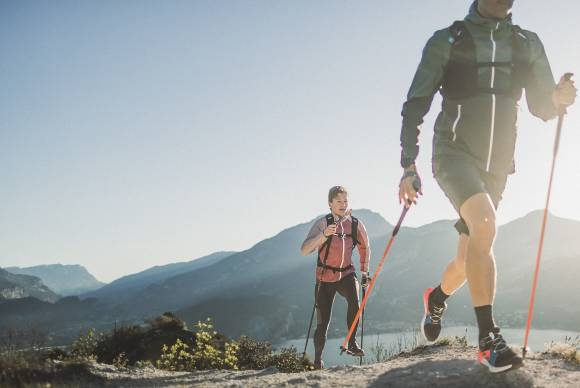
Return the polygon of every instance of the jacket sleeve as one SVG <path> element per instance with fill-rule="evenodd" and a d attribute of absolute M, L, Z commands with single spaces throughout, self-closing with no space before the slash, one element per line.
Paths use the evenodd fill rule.
<path fill-rule="evenodd" d="M 359 252 L 360 264 L 360 272 L 368 272 L 369 270 L 370 259 L 371 255 L 371 251 L 368 234 L 365 227 L 363 223 L 359 219 L 357 235 L 359 242 L 357 246 Z"/>
<path fill-rule="evenodd" d="M 312 226 L 306 238 L 302 244 L 301 249 L 301 255 L 306 256 L 313 252 L 321 246 L 326 240 L 323 234 L 325 227 L 325 217 L 316 221 Z"/>
<path fill-rule="evenodd" d="M 427 114 L 431 106 L 434 95 L 439 89 L 443 78 L 445 67 L 449 59 L 451 44 L 449 41 L 449 33 L 447 28 L 436 32 L 428 41 L 423 51 L 421 60 L 415 74 L 407 96 L 407 100 L 403 105 L 402 113 L 403 119 L 400 139 L 402 148 L 401 157 L 401 164 L 403 168 L 413 164 L 419 152 L 418 138 L 420 133 L 420 128 L 423 123 L 424 116 Z"/>
<path fill-rule="evenodd" d="M 552 94 L 556 87 L 552 71 L 542 43 L 536 34 L 525 30 L 525 35 L 530 41 L 530 68 L 525 87 L 527 104 L 530 112 L 535 116 L 545 121 L 552 119 L 557 116 L 557 111 L 552 101 Z"/>

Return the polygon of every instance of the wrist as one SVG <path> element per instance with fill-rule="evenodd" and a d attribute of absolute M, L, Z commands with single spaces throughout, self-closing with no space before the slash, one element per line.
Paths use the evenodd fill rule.
<path fill-rule="evenodd" d="M 401 177 L 401 181 L 405 180 L 406 178 L 413 177 L 418 177 L 418 175 L 416 171 L 414 170 L 405 170 L 403 176 Z"/>

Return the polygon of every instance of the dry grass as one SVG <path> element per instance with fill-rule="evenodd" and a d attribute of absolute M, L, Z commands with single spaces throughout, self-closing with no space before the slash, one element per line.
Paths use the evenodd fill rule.
<path fill-rule="evenodd" d="M 560 358 L 577 365 L 580 365 L 580 336 L 572 337 L 566 336 L 564 342 L 552 342 L 548 345 L 546 353 L 556 357 Z"/>
<path fill-rule="evenodd" d="M 397 357 L 403 357 L 418 354 L 431 347 L 449 346 L 460 347 L 468 347 L 467 337 L 467 333 L 461 337 L 456 336 L 452 337 L 445 337 L 441 338 L 432 344 L 427 344 L 421 334 L 418 330 L 414 330 L 411 334 L 402 334 L 398 336 L 394 343 L 387 345 L 378 341 L 370 349 L 369 359 L 365 359 L 365 363 L 371 363 L 384 362 Z"/>

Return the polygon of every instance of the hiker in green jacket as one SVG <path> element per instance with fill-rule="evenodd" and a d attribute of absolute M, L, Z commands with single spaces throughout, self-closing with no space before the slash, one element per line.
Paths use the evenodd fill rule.
<path fill-rule="evenodd" d="M 439 90 L 443 97 L 442 109 L 435 123 L 432 160 L 434 177 L 461 217 L 455 226 L 459 234 L 457 254 L 444 271 L 441 283 L 434 288 L 427 289 L 423 295 L 424 313 L 420 330 L 428 341 L 434 341 L 439 336 L 442 316 L 447 306 L 445 300 L 467 281 L 475 310 L 479 331 L 479 348 L 478 361 L 492 372 L 499 372 L 522 366 L 522 359 L 506 343 L 493 319 L 492 307 L 496 289 L 496 270 L 493 248 L 496 231 L 496 211 L 506 184 L 508 175 L 514 172 L 514 156 L 518 103 L 524 90 L 530 113 L 546 121 L 555 118 L 562 108 L 574 104 L 576 92 L 573 81 L 563 77 L 556 86 L 542 43 L 536 34 L 512 24 L 511 10 L 514 0 L 475 0 L 465 19 L 435 33 L 425 46 L 422 58 L 402 110 L 401 161 L 404 172 L 399 188 L 400 201 L 415 203 L 420 192 L 415 191 L 412 184 L 419 176 L 415 162 L 419 150 L 418 143 L 419 128 L 431 105 L 434 94 Z"/>

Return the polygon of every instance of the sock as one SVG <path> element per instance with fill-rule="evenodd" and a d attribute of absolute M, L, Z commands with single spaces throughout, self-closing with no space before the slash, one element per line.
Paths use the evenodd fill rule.
<path fill-rule="evenodd" d="M 484 305 L 486 306 L 475 307 L 475 311 L 478 325 L 479 329 L 479 340 L 489 336 L 495 327 L 495 323 L 493 319 L 492 309 L 492 305 Z"/>
<path fill-rule="evenodd" d="M 442 291 L 441 286 L 442 285 L 438 285 L 432 292 L 429 296 L 432 302 L 438 305 L 443 305 L 445 301 L 449 296 Z"/>

